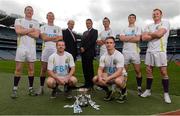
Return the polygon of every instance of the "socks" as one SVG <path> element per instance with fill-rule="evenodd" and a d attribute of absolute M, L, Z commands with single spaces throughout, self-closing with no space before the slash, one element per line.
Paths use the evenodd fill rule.
<path fill-rule="evenodd" d="M 142 79 L 142 77 L 136 77 L 136 78 L 138 89 L 141 89 Z"/>
<path fill-rule="evenodd" d="M 58 88 L 58 84 L 56 83 L 55 87 L 51 89 L 54 91 L 56 91 Z"/>
<path fill-rule="evenodd" d="M 14 76 L 14 86 L 18 86 L 19 80 L 20 80 L 20 76 Z"/>
<path fill-rule="evenodd" d="M 33 87 L 34 77 L 35 76 L 28 76 L 29 82 L 29 88 L 32 88 Z"/>
<path fill-rule="evenodd" d="M 40 86 L 42 86 L 43 88 L 45 80 L 46 77 L 45 76 L 41 76 L 40 79 Z"/>
<path fill-rule="evenodd" d="M 104 86 L 97 85 L 100 87 L 106 92 L 108 93 L 109 91 L 108 87 Z"/>
<path fill-rule="evenodd" d="M 169 91 L 169 79 L 167 77 L 166 79 L 162 79 L 162 83 L 165 94 L 166 93 L 170 92 Z"/>
<path fill-rule="evenodd" d="M 146 84 L 146 89 L 149 89 L 150 91 L 152 83 L 153 79 L 154 78 L 147 78 L 147 83 L 146 81 L 147 86 Z"/>
<path fill-rule="evenodd" d="M 14 76 L 14 85 L 13 90 L 17 90 L 20 78 L 22 77 L 19 76 Z"/>
<path fill-rule="evenodd" d="M 121 89 L 121 93 L 123 96 L 126 92 L 126 86 L 125 88 Z"/>

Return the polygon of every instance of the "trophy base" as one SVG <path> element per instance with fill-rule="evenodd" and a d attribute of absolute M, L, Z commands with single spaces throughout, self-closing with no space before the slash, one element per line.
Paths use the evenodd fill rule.
<path fill-rule="evenodd" d="M 87 107 L 89 105 L 87 104 L 85 105 L 79 105 L 82 107 Z"/>

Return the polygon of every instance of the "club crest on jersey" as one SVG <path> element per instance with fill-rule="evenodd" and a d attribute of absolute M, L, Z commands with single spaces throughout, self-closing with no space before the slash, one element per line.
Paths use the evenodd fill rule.
<path fill-rule="evenodd" d="M 110 36 L 110 32 L 106 35 Z"/>
<path fill-rule="evenodd" d="M 29 24 L 29 28 L 33 28 L 33 24 Z"/>
<path fill-rule="evenodd" d="M 113 61 L 113 65 L 116 65 L 117 64 L 117 60 L 115 58 Z"/>
<path fill-rule="evenodd" d="M 54 29 L 53 32 L 56 33 L 57 33 L 56 29 Z"/>
<path fill-rule="evenodd" d="M 68 64 L 69 64 L 70 60 L 70 58 L 66 58 L 65 63 Z"/>
<path fill-rule="evenodd" d="M 133 35 L 135 33 L 135 29 L 133 29 L 132 32 Z"/>
<path fill-rule="evenodd" d="M 156 28 L 156 30 L 160 29 L 161 25 L 157 25 Z"/>

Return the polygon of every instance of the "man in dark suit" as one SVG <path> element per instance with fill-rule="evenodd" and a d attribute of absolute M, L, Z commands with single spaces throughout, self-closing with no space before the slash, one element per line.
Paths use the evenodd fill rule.
<path fill-rule="evenodd" d="M 88 30 L 83 33 L 83 37 L 81 43 L 80 52 L 81 50 L 82 60 L 82 65 L 83 71 L 85 82 L 83 87 L 87 88 L 91 88 L 93 87 L 93 83 L 92 80 L 94 76 L 93 61 L 95 53 L 95 48 L 96 42 L 98 35 L 98 31 L 92 27 L 93 23 L 91 19 L 87 19 L 86 22 L 86 26 Z"/>
<path fill-rule="evenodd" d="M 63 38 L 65 42 L 66 49 L 64 50 L 66 51 L 72 54 L 72 55 L 74 59 L 74 61 L 76 61 L 77 53 L 77 45 L 76 34 L 72 31 L 74 27 L 75 22 L 73 20 L 69 20 L 67 24 L 68 26 L 69 27 L 65 30 L 63 30 Z"/>

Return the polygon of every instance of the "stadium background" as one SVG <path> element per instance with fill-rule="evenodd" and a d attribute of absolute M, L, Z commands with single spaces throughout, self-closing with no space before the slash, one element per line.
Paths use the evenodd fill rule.
<path fill-rule="evenodd" d="M 14 29 L 14 22 L 16 18 L 20 18 L 22 16 L 14 14 L 7 15 L 6 12 L 0 10 L 0 59 L 5 60 L 13 60 L 15 56 L 15 52 L 17 45 L 17 36 Z M 180 51 L 180 29 L 175 29 L 177 30 L 170 30 L 170 35 L 168 39 L 168 45 L 167 50 L 169 58 L 170 59 L 179 59 Z M 41 51 L 42 40 L 41 39 L 37 39 L 37 58 L 40 59 Z M 147 48 L 147 43 L 145 42 L 140 42 L 141 54 L 143 56 L 144 56 L 145 52 Z M 119 36 L 120 35 L 116 35 L 116 48 L 121 51 L 122 49 L 122 42 L 120 42 L 118 38 Z M 81 40 L 82 35 L 80 34 L 78 34 L 78 46 Z M 99 50 L 97 45 L 97 55 L 99 54 Z"/>

